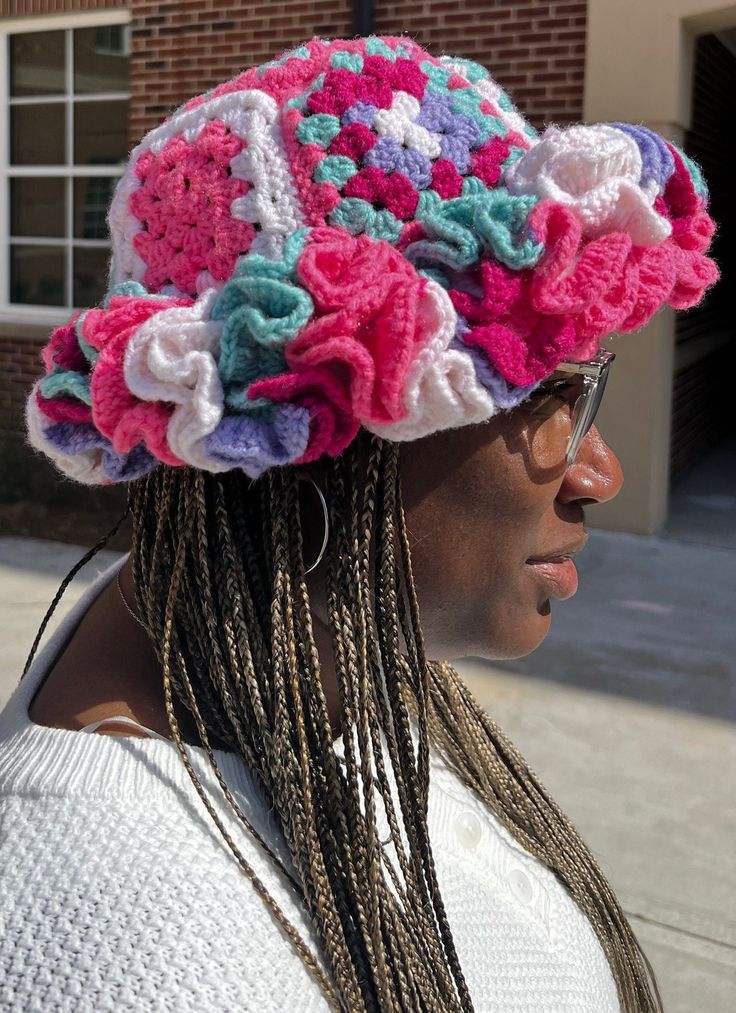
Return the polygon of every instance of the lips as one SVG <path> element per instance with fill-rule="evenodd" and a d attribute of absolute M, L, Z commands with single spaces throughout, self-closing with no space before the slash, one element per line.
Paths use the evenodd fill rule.
<path fill-rule="evenodd" d="M 571 557 L 581 551 L 587 541 L 587 535 L 572 544 L 562 548 L 555 552 L 541 557 L 530 558 L 526 564 L 534 576 L 542 586 L 547 596 L 559 600 L 564 600 L 573 596 L 578 588 L 578 572 Z"/>

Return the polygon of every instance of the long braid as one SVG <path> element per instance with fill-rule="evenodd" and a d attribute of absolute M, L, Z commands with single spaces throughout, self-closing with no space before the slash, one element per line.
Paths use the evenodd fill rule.
<path fill-rule="evenodd" d="M 289 469 L 276 470 L 254 483 L 235 473 L 219 475 L 163 467 L 132 486 L 133 564 L 137 606 L 162 660 L 166 706 L 173 737 L 195 787 L 241 866 L 335 1010 L 458 1013 L 473 1010 L 438 885 L 427 824 L 430 740 L 523 846 L 557 873 L 593 926 L 611 965 L 625 1013 L 656 1013 L 662 1006 L 644 957 L 611 890 L 583 842 L 510 743 L 482 711 L 449 665 L 426 662 L 400 491 L 397 447 L 374 438 L 359 441 L 325 470 L 331 536 L 327 556 L 327 614 L 338 685 L 342 756 L 333 747 L 304 569 L 297 475 Z M 283 832 L 297 876 L 293 888 L 312 923 L 321 950 L 319 959 L 283 913 L 226 831 L 189 760 L 173 708 L 173 694 L 190 710 L 225 797 L 246 829 L 251 829 L 217 769 L 212 742 L 240 754 L 263 788 Z M 388 824 L 388 840 L 381 840 L 379 821 Z"/>

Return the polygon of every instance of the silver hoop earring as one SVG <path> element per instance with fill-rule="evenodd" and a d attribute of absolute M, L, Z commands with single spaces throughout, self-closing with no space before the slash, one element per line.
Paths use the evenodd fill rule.
<path fill-rule="evenodd" d="M 324 556 L 328 542 L 329 536 L 329 515 L 326 501 L 323 492 L 315 481 L 310 476 L 299 476 L 297 480 L 309 482 L 314 488 L 320 501 L 322 509 L 324 522 L 324 533 L 320 549 L 316 559 L 309 567 L 305 569 L 305 575 L 311 573 L 320 563 Z"/>

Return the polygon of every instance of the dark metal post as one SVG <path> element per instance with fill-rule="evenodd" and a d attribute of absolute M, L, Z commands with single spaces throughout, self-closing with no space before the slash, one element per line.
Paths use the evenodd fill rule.
<path fill-rule="evenodd" d="M 353 0 L 353 33 L 357 36 L 367 36 L 371 34 L 373 30 L 373 4 L 372 0 Z"/>

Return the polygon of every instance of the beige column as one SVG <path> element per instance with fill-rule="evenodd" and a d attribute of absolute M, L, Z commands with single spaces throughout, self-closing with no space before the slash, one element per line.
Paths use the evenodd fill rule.
<path fill-rule="evenodd" d="M 584 116 L 588 123 L 617 120 L 644 124 L 680 144 L 690 124 L 694 40 L 698 33 L 722 30 L 736 25 L 736 4 L 719 4 L 704 0 L 589 0 Z M 625 474 L 625 486 L 615 501 L 596 508 L 592 520 L 599 527 L 647 534 L 660 528 L 667 517 L 672 386 L 674 361 L 674 312 L 664 309 L 646 327 L 636 333 L 614 337 L 608 344 L 617 354 L 600 419 L 600 429 L 621 458 Z"/>

